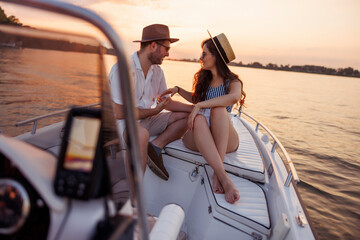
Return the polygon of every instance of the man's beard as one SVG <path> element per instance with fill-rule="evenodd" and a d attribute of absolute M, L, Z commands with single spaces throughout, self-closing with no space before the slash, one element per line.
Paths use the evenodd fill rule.
<path fill-rule="evenodd" d="M 162 64 L 163 60 L 160 53 L 159 48 L 154 52 L 149 54 L 148 57 L 149 61 L 153 64 Z"/>

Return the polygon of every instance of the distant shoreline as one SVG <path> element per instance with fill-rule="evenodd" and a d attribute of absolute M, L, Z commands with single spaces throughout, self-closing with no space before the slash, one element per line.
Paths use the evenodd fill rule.
<path fill-rule="evenodd" d="M 359 70 L 353 69 L 352 67 L 333 69 L 335 68 L 328 68 L 323 66 L 309 65 L 281 65 L 279 66 L 275 64 L 270 63 L 265 66 L 258 62 L 247 64 L 243 64 L 242 62 L 236 63 L 233 62 L 229 64 L 231 66 L 242 67 L 262 69 L 282 71 L 307 73 L 327 75 L 336 76 L 351 77 L 360 78 L 360 74 Z M 166 59 L 171 61 L 194 62 L 199 62 L 199 59 Z"/>

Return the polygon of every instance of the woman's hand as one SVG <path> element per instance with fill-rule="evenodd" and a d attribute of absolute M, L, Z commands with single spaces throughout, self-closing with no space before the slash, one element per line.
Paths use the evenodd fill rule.
<path fill-rule="evenodd" d="M 194 122 L 194 120 L 196 116 L 200 110 L 201 109 L 199 105 L 200 104 L 195 104 L 193 109 L 188 118 L 188 128 L 191 132 L 192 131 Z"/>
<path fill-rule="evenodd" d="M 169 94 L 170 94 L 171 98 L 174 94 L 178 93 L 178 87 L 172 87 L 174 88 L 170 88 L 166 90 L 161 94 L 159 98 L 161 98 L 166 95 Z"/>

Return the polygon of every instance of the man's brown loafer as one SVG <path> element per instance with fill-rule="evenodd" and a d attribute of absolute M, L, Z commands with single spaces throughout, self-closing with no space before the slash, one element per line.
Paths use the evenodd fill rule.
<path fill-rule="evenodd" d="M 149 167 L 157 176 L 166 181 L 169 179 L 169 175 L 165 167 L 164 166 L 161 151 L 163 150 L 162 149 L 157 147 L 151 143 L 149 143 L 148 146 L 148 159 L 147 163 Z"/>

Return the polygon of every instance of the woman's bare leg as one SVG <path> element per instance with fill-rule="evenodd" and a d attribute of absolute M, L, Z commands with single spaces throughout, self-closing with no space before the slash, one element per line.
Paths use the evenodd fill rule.
<path fill-rule="evenodd" d="M 192 132 L 188 132 L 184 137 L 184 142 L 185 146 L 193 150 L 197 149 L 203 156 L 212 168 L 214 171 L 224 190 L 225 194 L 225 198 L 228 203 L 233 203 L 239 199 L 239 194 L 224 169 L 222 160 L 217 150 L 213 137 L 206 121 L 205 117 L 201 115 L 197 115 L 194 121 L 194 128 Z"/>
<path fill-rule="evenodd" d="M 225 107 L 215 107 L 211 109 L 210 120 L 210 129 L 215 142 L 215 144 L 221 159 L 224 163 L 225 153 L 235 151 L 238 146 L 239 142 L 238 136 L 235 129 L 232 125 L 227 111 Z M 223 187 L 221 185 L 218 178 L 214 172 L 213 177 L 213 188 L 215 193 L 224 193 Z"/>

